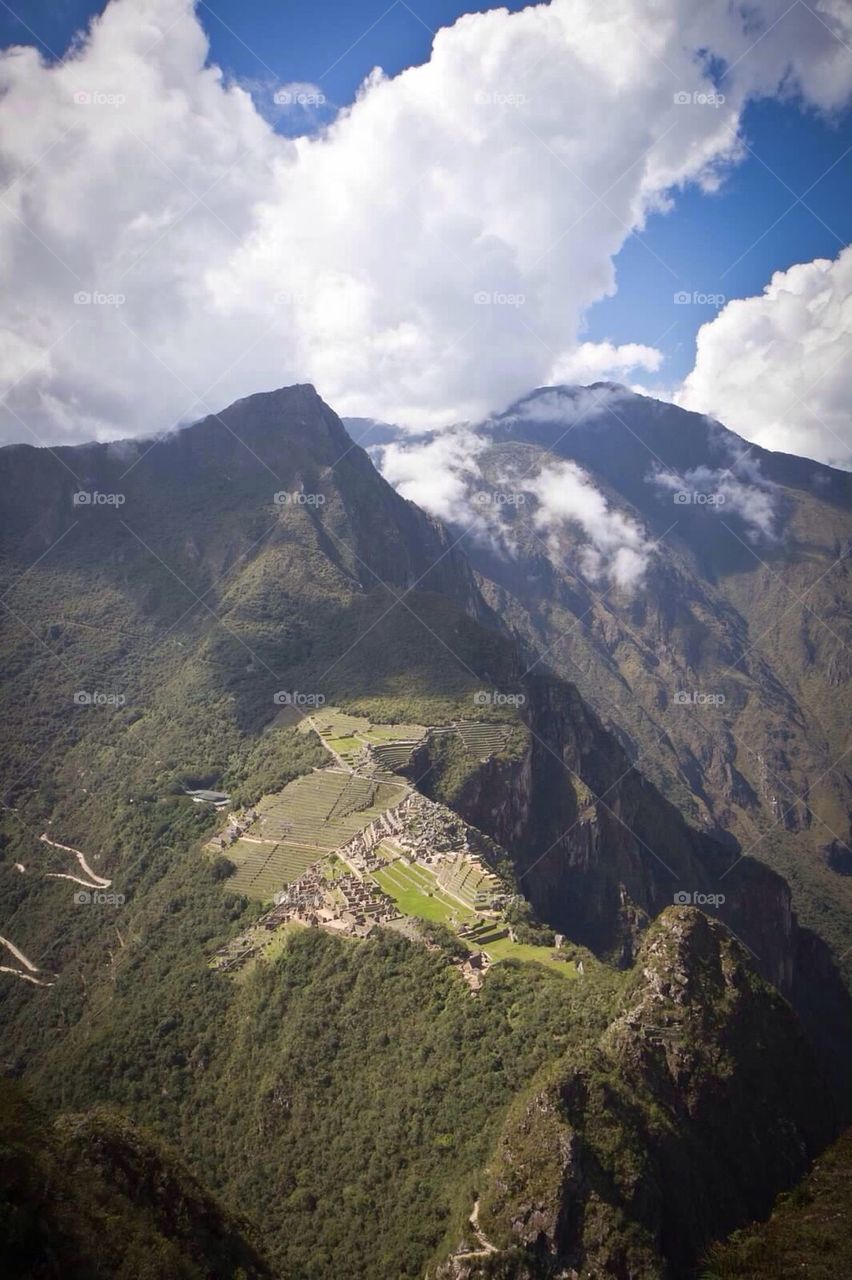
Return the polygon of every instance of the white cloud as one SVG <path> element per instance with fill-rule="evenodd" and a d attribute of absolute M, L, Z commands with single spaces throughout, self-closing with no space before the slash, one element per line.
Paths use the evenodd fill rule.
<path fill-rule="evenodd" d="M 277 134 L 246 91 L 206 64 L 207 42 L 190 0 L 112 0 L 87 37 L 61 64 L 46 65 L 32 47 L 0 55 L 0 171 L 7 186 L 0 209 L 0 250 L 7 274 L 0 310 L 0 377 L 8 390 L 1 426 L 6 438 L 59 440 L 150 433 L 259 389 L 310 379 L 339 411 L 425 425 L 476 419 L 548 378 L 555 361 L 616 359 L 648 366 L 655 356 L 627 348 L 575 350 L 585 308 L 614 289 L 613 259 L 628 236 L 684 182 L 713 186 L 725 165 L 739 156 L 738 123 L 748 95 L 799 92 L 809 104 L 829 110 L 847 99 L 851 78 L 847 52 L 829 28 L 852 40 L 852 12 L 837 0 L 815 0 L 814 11 L 779 0 L 755 0 L 747 9 L 696 0 L 557 0 L 512 14 L 499 9 L 465 17 L 437 34 L 430 62 L 391 79 L 374 72 L 354 103 L 319 134 L 290 139 Z M 709 56 L 729 65 L 721 105 L 693 100 L 713 92 Z M 73 302 L 80 292 L 124 295 L 121 305 Z M 676 90 L 694 95 L 687 105 L 673 102 Z"/>
<path fill-rule="evenodd" d="M 396 443 L 373 451 L 385 478 L 404 496 L 438 517 L 466 528 L 469 536 L 508 556 L 514 554 L 518 532 L 524 528 L 538 538 L 555 564 L 575 566 L 588 580 L 607 581 L 627 589 L 638 585 L 653 549 L 639 523 L 612 508 L 581 466 L 566 460 L 544 467 L 537 458 L 532 469 L 517 463 L 495 474 L 493 460 L 483 467 L 481 456 L 490 444 L 487 424 L 480 430 L 460 426 L 412 442 Z"/>
<path fill-rule="evenodd" d="M 585 342 L 558 360 L 551 371 L 548 380 L 551 384 L 584 384 L 607 379 L 618 379 L 639 368 L 656 373 L 663 360 L 663 353 L 657 349 L 649 346 L 633 343 L 617 345 L 607 341 L 597 343 Z"/>
<path fill-rule="evenodd" d="M 548 543 L 552 559 L 558 564 L 565 559 L 565 535 L 572 524 L 581 531 L 584 542 L 579 551 L 579 564 L 584 575 L 594 580 L 607 578 L 620 587 L 632 588 L 641 580 L 652 552 L 652 546 L 639 524 L 622 513 L 611 509 L 603 495 L 594 485 L 586 472 L 573 462 L 561 462 L 541 471 L 526 487 L 538 499 L 533 521 Z"/>
<path fill-rule="evenodd" d="M 481 477 L 476 457 L 487 445 L 487 441 L 470 429 L 448 431 L 411 443 L 390 445 L 372 450 L 385 478 L 404 497 L 441 519 L 469 525 L 480 513 L 471 504 L 471 494 L 477 487 Z"/>
<path fill-rule="evenodd" d="M 730 468 L 714 468 L 704 465 L 686 471 L 682 474 L 657 469 L 648 478 L 649 482 L 671 494 L 675 504 L 697 506 L 723 519 L 736 515 L 742 519 L 746 527 L 746 536 L 752 541 L 775 542 L 777 534 L 776 525 L 777 510 L 775 498 L 776 486 L 761 475 L 759 465 L 745 454 L 739 461 L 733 460 Z M 739 469 L 741 476 L 734 474 Z"/>
<path fill-rule="evenodd" d="M 766 448 L 807 456 L 838 466 L 852 468 L 852 384 L 848 375 L 852 358 L 852 248 L 845 248 L 835 260 L 818 259 L 775 274 L 761 296 L 732 301 L 699 331 L 695 366 L 677 397 L 678 404 L 717 416 L 740 435 Z"/>
<path fill-rule="evenodd" d="M 566 427 L 584 423 L 589 424 L 605 416 L 608 409 L 618 404 L 628 393 L 623 386 L 615 384 L 596 386 L 550 387 L 523 398 L 495 417 L 495 421 L 507 422 L 524 421 L 556 423 Z"/>

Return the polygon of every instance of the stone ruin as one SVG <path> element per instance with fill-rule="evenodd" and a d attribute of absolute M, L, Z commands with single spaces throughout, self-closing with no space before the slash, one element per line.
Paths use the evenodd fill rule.
<path fill-rule="evenodd" d="M 367 936 L 375 926 L 400 918 L 394 901 L 373 883 L 350 871 L 335 878 L 328 877 L 321 862 L 315 864 L 301 877 L 276 895 L 274 908 L 258 922 L 269 932 L 291 920 L 313 927 L 324 927 L 339 933 L 346 933 L 362 937 Z"/>

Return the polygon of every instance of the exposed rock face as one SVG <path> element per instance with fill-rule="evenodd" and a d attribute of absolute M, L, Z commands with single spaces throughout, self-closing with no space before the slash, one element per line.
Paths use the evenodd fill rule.
<path fill-rule="evenodd" d="M 795 924 L 787 884 L 770 869 L 738 854 L 686 824 L 675 808 L 632 766 L 620 745 L 587 707 L 573 686 L 543 676 L 526 681 L 529 744 L 523 758 L 513 763 L 497 760 L 487 763 L 457 799 L 461 813 L 512 851 L 522 888 L 544 919 L 569 937 L 620 963 L 631 964 L 643 928 L 681 893 L 723 899 L 705 905 L 722 917 L 753 951 L 760 971 L 781 990 L 789 991 L 793 978 Z"/>
<path fill-rule="evenodd" d="M 807 1029 L 841 1115 L 850 1116 L 849 1083 L 841 1063 L 852 1050 L 852 1003 L 827 946 L 817 935 L 798 924 L 787 882 L 764 864 L 740 854 L 688 825 L 677 810 L 631 765 L 624 751 L 571 686 L 544 676 L 525 682 L 530 739 L 519 761 L 490 760 L 470 779 L 455 803 L 460 812 L 510 851 L 521 888 L 543 920 L 604 958 L 630 966 L 651 921 L 682 896 L 724 922 L 748 950 L 755 968 L 793 1003 Z"/>
<path fill-rule="evenodd" d="M 613 513 L 642 529 L 655 546 L 638 589 L 628 590 L 582 573 L 584 536 L 570 520 L 543 540 L 532 502 L 504 508 L 513 554 L 500 556 L 477 544 L 468 549 L 488 601 L 528 646 L 532 663 L 541 655 L 553 670 L 576 683 L 581 695 L 618 737 L 641 770 L 694 824 L 720 839 L 732 838 L 794 883 L 798 916 L 831 943 L 849 982 L 852 972 L 845 938 L 852 927 L 851 776 L 845 765 L 848 737 L 846 708 L 852 670 L 848 607 L 852 482 L 848 473 L 749 445 L 718 423 L 610 384 L 588 388 L 542 388 L 482 426 L 492 445 L 477 458 L 487 484 L 512 489 L 511 477 L 575 463 L 582 467 Z M 687 501 L 656 481 L 663 472 L 677 489 L 721 496 L 722 504 Z M 763 531 L 748 519 L 759 507 L 768 520 Z M 689 698 L 711 694 L 715 705 L 695 705 Z"/>
<path fill-rule="evenodd" d="M 789 1005 L 753 972 L 745 952 L 720 923 L 691 908 L 669 908 L 648 931 L 620 1011 L 593 1052 L 572 1058 L 536 1086 L 511 1112 L 481 1189 L 480 1221 L 487 1238 L 502 1247 L 499 1258 L 447 1262 L 438 1274 L 447 1277 L 498 1275 L 516 1280 L 529 1276 L 578 1276 L 625 1280 L 675 1279 L 686 1274 L 709 1240 L 769 1211 L 776 1192 L 793 1184 L 831 1135 L 834 1119 L 820 1073 Z"/>

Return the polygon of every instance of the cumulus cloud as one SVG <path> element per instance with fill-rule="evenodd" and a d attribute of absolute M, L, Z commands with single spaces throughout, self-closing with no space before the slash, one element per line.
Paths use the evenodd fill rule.
<path fill-rule="evenodd" d="M 471 495 L 477 488 L 482 478 L 476 457 L 487 447 L 488 441 L 471 429 L 461 428 L 403 444 L 394 443 L 371 451 L 385 478 L 402 496 L 443 520 L 464 524 L 482 522 L 482 513 L 471 503 Z"/>
<path fill-rule="evenodd" d="M 555 363 L 548 380 L 552 383 L 582 384 L 609 379 L 619 379 L 639 368 L 650 372 L 658 372 L 663 360 L 663 353 L 654 347 L 633 343 L 617 345 L 608 341 L 598 343 L 584 342 Z"/>
<path fill-rule="evenodd" d="M 573 462 L 562 462 L 541 471 L 527 486 L 538 501 L 533 520 L 547 541 L 552 557 L 558 562 L 564 558 L 564 537 L 567 528 L 573 525 L 579 529 L 585 541 L 579 552 L 579 563 L 584 576 L 596 580 L 606 579 L 623 588 L 630 588 L 638 584 L 644 574 L 653 547 L 641 526 L 623 513 L 612 509 L 584 470 Z"/>
<path fill-rule="evenodd" d="M 775 273 L 761 296 L 730 301 L 717 317 L 699 330 L 695 365 L 676 398 L 683 406 L 716 415 L 740 435 L 766 448 L 807 456 L 852 470 L 852 390 L 849 373 L 852 344 L 852 248 L 845 248 L 835 260 L 819 259 Z"/>
<path fill-rule="evenodd" d="M 567 460 L 544 466 L 538 459 L 531 469 L 519 464 L 495 468 L 494 460 L 481 458 L 490 443 L 487 424 L 481 428 L 459 427 L 411 442 L 395 443 L 373 452 L 385 477 L 403 495 L 433 514 L 465 529 L 468 536 L 510 557 L 524 528 L 539 541 L 555 564 L 575 570 L 590 580 L 629 589 L 640 583 L 653 548 L 640 524 L 611 507 L 583 468 Z"/>
<path fill-rule="evenodd" d="M 500 9 L 469 15 L 436 35 L 430 61 L 391 78 L 374 71 L 353 104 L 312 136 L 282 137 L 247 91 L 207 63 L 207 42 L 191 0 L 113 0 L 67 58 L 49 65 L 29 46 L 0 55 L 0 250 L 7 274 L 0 311 L 0 375 L 6 391 L 1 426 L 7 438 L 56 440 L 150 433 L 259 389 L 310 379 L 340 411 L 427 426 L 476 419 L 549 377 L 555 362 L 604 359 L 600 351 L 575 352 L 584 310 L 614 289 L 613 257 L 652 210 L 666 208 L 673 190 L 689 181 L 711 189 L 740 151 L 737 127 L 749 96 L 785 92 L 827 111 L 845 102 L 851 86 L 846 44 L 852 39 L 852 12 L 838 0 L 788 7 L 785 0 L 755 0 L 747 7 L 681 0 L 557 0 L 512 14 Z M 614 347 L 616 361 L 653 361 L 650 353 Z"/>

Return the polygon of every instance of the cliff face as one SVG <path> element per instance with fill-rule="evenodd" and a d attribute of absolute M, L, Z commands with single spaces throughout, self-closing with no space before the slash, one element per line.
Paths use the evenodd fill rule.
<path fill-rule="evenodd" d="M 544 676 L 525 681 L 525 716 L 529 732 L 527 748 L 517 761 L 494 759 L 484 764 L 456 797 L 459 810 L 512 852 L 522 889 L 548 924 L 604 956 L 629 965 L 647 922 L 685 895 L 726 921 L 752 951 L 761 973 L 782 990 L 789 991 L 794 977 L 795 925 L 788 886 L 777 874 L 693 828 L 630 763 L 623 749 L 582 700 L 574 687 Z"/>
<path fill-rule="evenodd" d="M 677 810 L 629 762 L 623 749 L 572 687 L 554 678 L 538 677 L 525 681 L 528 741 L 517 759 L 491 758 L 469 777 L 452 803 L 464 817 L 510 851 L 520 887 L 544 922 L 608 960 L 625 967 L 633 963 L 648 924 L 675 902 L 696 905 L 723 922 L 746 948 L 757 971 L 791 1001 L 802 1019 L 842 1117 L 850 1116 L 850 1090 L 842 1062 L 852 1049 L 852 1002 L 825 942 L 798 923 L 787 882 L 763 863 L 742 855 L 688 825 Z"/>
<path fill-rule="evenodd" d="M 440 1277 L 501 1276 L 516 1280 L 559 1273 L 633 1280 L 682 1277 L 711 1240 L 746 1220 L 767 1214 L 777 1191 L 793 1184 L 832 1131 L 833 1118 L 819 1072 L 788 1004 L 755 974 L 745 952 L 720 923 L 691 908 L 669 908 L 647 933 L 619 1012 L 593 1050 L 569 1057 L 513 1107 L 481 1186 L 478 1219 L 486 1240 L 499 1251 L 486 1259 L 469 1248 L 437 1270 Z"/>
<path fill-rule="evenodd" d="M 491 445 L 476 458 L 486 486 L 510 491 L 528 475 L 579 465 L 611 511 L 643 531 L 653 547 L 638 587 L 628 591 L 583 570 L 586 536 L 577 523 L 567 519 L 543 537 L 535 498 L 503 508 L 509 554 L 498 555 L 482 542 L 468 548 L 488 602 L 548 667 L 577 685 L 582 697 L 620 737 L 644 775 L 696 825 L 714 835 L 727 832 L 795 885 L 798 914 L 844 957 L 852 918 L 850 775 L 843 765 L 848 744 L 846 707 L 850 677 L 849 611 L 852 482 L 848 473 L 749 445 L 717 422 L 610 384 L 587 388 L 541 388 L 479 428 Z"/>

